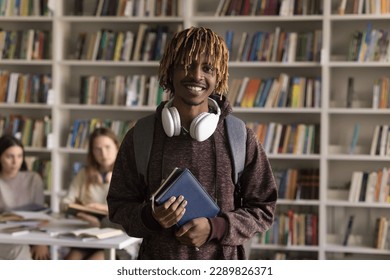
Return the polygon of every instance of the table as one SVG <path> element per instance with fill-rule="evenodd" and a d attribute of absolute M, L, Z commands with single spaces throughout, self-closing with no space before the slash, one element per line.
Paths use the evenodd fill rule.
<path fill-rule="evenodd" d="M 58 237 L 50 235 L 50 233 L 61 231 L 69 231 L 87 226 L 86 223 L 77 219 L 54 218 L 49 221 L 50 222 L 41 229 L 44 231 L 31 231 L 28 233 L 20 235 L 11 235 L 6 233 L 2 233 L 1 229 L 16 225 L 14 224 L 0 223 L 0 243 L 11 244 L 47 245 L 51 246 L 66 247 L 94 248 L 99 249 L 106 249 L 106 259 L 115 260 L 115 251 L 118 249 L 124 249 L 124 248 L 140 241 L 142 239 L 130 237 L 125 233 L 119 236 L 100 240 L 91 240 L 85 241 L 74 238 Z"/>

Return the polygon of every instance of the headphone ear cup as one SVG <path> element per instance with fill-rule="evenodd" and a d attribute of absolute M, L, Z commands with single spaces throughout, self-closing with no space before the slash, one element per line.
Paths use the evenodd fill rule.
<path fill-rule="evenodd" d="M 169 110 L 169 108 L 165 107 L 164 107 L 162 111 L 161 118 L 162 116 L 162 122 L 163 128 L 165 132 L 168 137 L 172 137 L 174 134 L 174 123 L 173 119 Z"/>
<path fill-rule="evenodd" d="M 190 134 L 192 138 L 197 139 L 198 129 L 198 125 L 202 119 L 206 117 L 208 113 L 204 112 L 195 117 L 191 123 L 190 128 Z"/>
<path fill-rule="evenodd" d="M 180 135 L 181 129 L 181 125 L 180 116 L 176 108 L 171 106 L 172 105 L 172 101 L 171 99 L 164 107 L 161 114 L 163 128 L 165 132 L 168 137 L 176 136 Z"/>
<path fill-rule="evenodd" d="M 180 135 L 181 129 L 181 125 L 180 116 L 176 108 L 174 107 L 169 107 L 169 111 L 173 121 L 173 124 L 174 136 L 176 136 Z"/>
<path fill-rule="evenodd" d="M 209 138 L 214 132 L 217 126 L 219 119 L 219 115 L 207 113 L 202 113 L 196 117 L 192 122 L 190 128 L 190 133 L 191 137 L 201 142 Z"/>

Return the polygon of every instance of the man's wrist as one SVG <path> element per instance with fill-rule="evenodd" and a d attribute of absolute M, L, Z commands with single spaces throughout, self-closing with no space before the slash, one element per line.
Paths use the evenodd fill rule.
<path fill-rule="evenodd" d="M 141 216 L 143 222 L 146 227 L 152 230 L 157 231 L 162 229 L 161 225 L 158 222 L 154 217 L 153 215 L 153 211 L 151 203 L 147 203 L 142 209 Z"/>
<path fill-rule="evenodd" d="M 225 233 L 227 229 L 228 224 L 225 218 L 221 217 L 217 217 L 213 218 L 210 218 L 208 219 L 211 227 L 211 231 L 209 237 L 207 241 L 210 241 L 215 239 L 219 241 L 225 236 Z"/>

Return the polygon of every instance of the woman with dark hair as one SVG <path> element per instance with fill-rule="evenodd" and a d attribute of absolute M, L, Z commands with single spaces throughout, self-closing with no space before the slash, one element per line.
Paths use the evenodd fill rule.
<path fill-rule="evenodd" d="M 77 203 L 100 210 L 108 212 L 108 208 L 106 200 L 113 167 L 119 147 L 119 142 L 113 131 L 107 128 L 100 127 L 94 130 L 89 139 L 87 158 L 86 166 L 80 170 L 71 183 L 68 192 L 67 196 L 62 199 L 62 207 L 65 212 L 68 203 Z M 90 249 L 72 248 L 65 259 L 104 259 L 104 250 Z M 94 216 L 79 212 L 77 217 L 88 222 L 93 226 L 100 227 L 102 222 Z"/>
<path fill-rule="evenodd" d="M 44 184 L 38 173 L 27 170 L 25 161 L 23 144 L 16 138 L 10 135 L 5 135 L 0 138 L 0 212 L 8 211 L 16 208 L 20 209 L 32 205 L 44 205 Z M 47 246 L 39 245 L 22 245 L 0 244 L 0 259 L 49 259 L 49 250 Z"/>

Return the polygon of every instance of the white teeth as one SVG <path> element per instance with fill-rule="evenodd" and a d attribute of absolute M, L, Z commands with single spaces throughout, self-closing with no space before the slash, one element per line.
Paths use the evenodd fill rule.
<path fill-rule="evenodd" d="M 203 90 L 201 87 L 197 87 L 189 86 L 187 88 L 192 91 L 196 91 L 199 92 Z"/>

